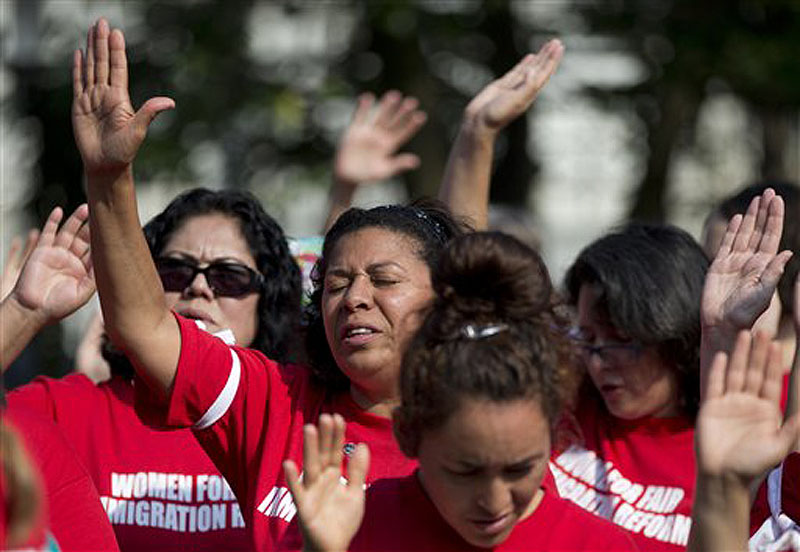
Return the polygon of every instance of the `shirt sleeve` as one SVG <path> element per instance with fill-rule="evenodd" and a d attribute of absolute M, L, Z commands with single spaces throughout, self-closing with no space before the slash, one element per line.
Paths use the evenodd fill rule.
<path fill-rule="evenodd" d="M 9 412 L 24 411 L 34 414 L 42 418 L 57 421 L 57 411 L 54 399 L 50 390 L 47 378 L 40 377 L 35 379 L 29 383 L 13 390 L 7 395 L 7 408 Z"/>
<path fill-rule="evenodd" d="M 270 426 L 288 426 L 297 404 L 303 402 L 303 390 L 308 379 L 306 368 L 297 366 L 282 366 L 268 359 L 260 352 L 228 345 L 218 338 L 198 328 L 192 321 L 176 315 L 181 331 L 181 351 L 172 391 L 166 402 L 160 402 L 141 381 L 136 381 L 136 412 L 147 425 L 164 428 L 192 428 L 198 441 L 241 499 L 247 488 L 248 468 L 268 450 L 280 450 L 283 446 L 273 432 L 272 443 L 266 445 Z"/>

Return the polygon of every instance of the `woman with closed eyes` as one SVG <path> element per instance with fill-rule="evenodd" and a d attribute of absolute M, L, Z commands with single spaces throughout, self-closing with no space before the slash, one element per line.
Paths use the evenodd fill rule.
<path fill-rule="evenodd" d="M 398 374 L 402 356 L 433 298 L 429 272 L 443 246 L 463 229 L 446 210 L 422 205 L 352 209 L 342 214 L 327 233 L 316 271 L 308 325 L 310 366 L 277 362 L 258 351 L 227 344 L 200 330 L 190 318 L 213 318 L 214 312 L 199 313 L 206 275 L 197 274 L 196 286 L 173 303 L 174 295 L 158 293 L 158 277 L 165 281 L 165 269 L 190 254 L 204 264 L 225 257 L 205 245 L 196 250 L 173 244 L 157 252 L 160 266 L 152 262 L 138 219 L 132 165 L 150 123 L 160 112 L 177 106 L 167 97 L 150 98 L 135 112 L 128 93 L 127 66 L 123 33 L 102 19 L 89 30 L 86 52 L 76 51 L 73 62 L 74 91 L 73 127 L 87 176 L 87 194 L 92 215 L 92 249 L 101 304 L 109 337 L 127 354 L 144 384 L 137 387 L 137 411 L 151 423 L 169 427 L 189 427 L 231 485 L 258 550 L 272 550 L 278 540 L 298 533 L 292 527 L 296 512 L 281 466 L 286 458 L 302 463 L 304 423 L 317 420 L 322 413 L 337 413 L 347 421 L 346 449 L 358 442 L 369 443 L 375 459 L 366 482 L 412 473 L 416 462 L 404 456 L 392 438 L 391 412 L 399 399 Z M 506 80 L 514 86 L 490 86 L 479 94 L 483 107 L 491 107 L 494 133 L 525 110 L 557 65 L 563 49 L 556 40 L 522 60 Z M 475 110 L 478 127 L 484 117 L 484 108 Z"/>
<path fill-rule="evenodd" d="M 8 395 L 9 409 L 33 410 L 55 420 L 78 453 L 90 473 L 112 523 L 121 550 L 250 550 L 250 543 L 237 502 L 224 479 L 189 430 L 162 432 L 145 426 L 134 413 L 134 371 L 125 356 L 106 344 L 103 352 L 112 369 L 112 379 L 96 385 L 82 374 L 72 374 L 61 379 L 40 378 Z M 177 197 L 143 229 L 157 267 L 167 304 L 176 312 L 229 342 L 249 347 L 286 362 L 299 321 L 300 299 L 300 277 L 281 230 L 251 195 L 241 192 L 194 189 Z M 176 488 L 170 497 L 169 486 Z"/>

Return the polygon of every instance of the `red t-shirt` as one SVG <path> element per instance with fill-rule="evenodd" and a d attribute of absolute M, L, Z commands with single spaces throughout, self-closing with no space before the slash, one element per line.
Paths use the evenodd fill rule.
<path fill-rule="evenodd" d="M 378 481 L 367 490 L 364 521 L 349 548 L 350 552 L 367 551 L 453 551 L 486 550 L 469 545 L 440 515 L 435 505 L 428 497 L 416 476 Z M 493 549 L 499 551 L 626 551 L 637 549 L 627 534 L 606 521 L 590 515 L 568 502 L 546 491 L 540 503 L 530 516 L 516 525 L 506 540 Z"/>
<path fill-rule="evenodd" d="M 694 429 L 692 420 L 687 416 L 672 418 L 653 418 L 631 421 L 613 418 L 598 401 L 587 400 L 576 414 L 578 429 L 572 445 L 553 454 L 550 465 L 561 496 L 631 532 L 640 550 L 673 551 L 685 549 L 689 537 L 695 480 Z"/>
<path fill-rule="evenodd" d="M 22 436 L 26 448 L 39 471 L 43 485 L 46 514 L 44 526 L 48 528 L 61 550 L 66 551 L 114 551 L 118 549 L 114 534 L 103 511 L 96 491 L 88 474 L 79 461 L 73 449 L 55 425 L 43 418 L 23 410 L 8 408 L 3 414 L 18 431 L 18 435 Z M 42 534 L 40 530 L 34 540 L 41 540 Z M 38 546 L 43 543 L 31 543 Z"/>
<path fill-rule="evenodd" d="M 77 452 L 90 473 L 122 551 L 161 550 L 242 551 L 251 549 L 249 537 L 233 493 L 189 430 L 169 432 L 157 431 L 144 425 L 134 413 L 134 385 L 122 378 L 116 377 L 97 386 L 83 375 L 73 374 L 60 379 L 38 378 L 31 383 L 11 392 L 8 397 L 9 409 L 35 411 L 55 421 Z"/>
<path fill-rule="evenodd" d="M 372 460 L 367 482 L 411 474 L 417 463 L 405 457 L 394 441 L 390 419 L 367 413 L 354 402 L 349 393 L 331 393 L 312 381 L 309 370 L 303 366 L 277 364 L 256 351 L 226 345 L 223 341 L 200 330 L 189 320 L 176 316 L 181 328 L 181 353 L 169 405 L 160 405 L 152 401 L 152 396 L 137 393 L 137 410 L 148 423 L 171 427 L 193 427 L 198 440 L 230 484 L 240 503 L 245 521 L 251 529 L 257 550 L 272 550 L 295 517 L 296 510 L 283 475 L 282 461 L 292 459 L 302 468 L 303 424 L 316 422 L 321 412 L 340 413 L 347 423 L 345 453 L 355 444 L 363 441 L 370 447 Z M 295 527 L 290 533 L 299 541 Z"/>

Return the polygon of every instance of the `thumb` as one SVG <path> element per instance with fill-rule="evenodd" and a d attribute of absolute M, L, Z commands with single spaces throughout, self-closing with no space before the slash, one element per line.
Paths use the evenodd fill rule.
<path fill-rule="evenodd" d="M 416 169 L 420 164 L 420 159 L 418 155 L 407 153 L 396 155 L 391 161 L 392 171 L 393 174 L 398 174 L 410 170 Z"/>
<path fill-rule="evenodd" d="M 157 115 L 161 112 L 175 107 L 175 101 L 168 97 L 154 97 L 146 101 L 139 109 L 134 116 L 133 122 L 136 129 L 143 134 L 146 134 L 148 128 Z"/>

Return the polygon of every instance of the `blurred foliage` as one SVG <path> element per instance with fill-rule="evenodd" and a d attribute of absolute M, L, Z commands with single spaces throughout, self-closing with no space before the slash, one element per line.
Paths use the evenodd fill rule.
<path fill-rule="evenodd" d="M 110 22 L 123 27 L 128 41 L 131 93 L 135 107 L 152 95 L 168 95 L 176 99 L 177 109 L 158 118 L 135 165 L 140 180 L 207 182 L 221 186 L 256 189 L 267 201 L 284 182 L 313 182 L 327 187 L 336 138 L 347 121 L 356 94 L 367 90 L 379 95 L 391 87 L 419 98 L 430 119 L 408 148 L 422 156 L 422 168 L 403 176 L 411 197 L 434 194 L 442 174 L 448 150 L 467 100 L 494 77 L 507 71 L 522 55 L 554 35 L 572 33 L 593 39 L 605 51 L 627 54 L 645 68 L 645 78 L 630 86 L 585 88 L 584 92 L 609 110 L 633 108 L 646 130 L 643 144 L 631 144 L 643 163 L 641 183 L 633 193 L 631 217 L 665 220 L 668 175 L 676 153 L 692 147 L 698 111 L 706 97 L 724 90 L 744 99 L 763 134 L 762 176 L 787 177 L 785 154 L 800 100 L 800 68 L 796 54 L 800 25 L 798 0 L 582 0 L 560 4 L 502 0 L 343 0 L 332 2 L 240 0 L 144 1 L 118 3 L 125 20 Z M 6 62 L 15 77 L 14 109 L 18 116 L 39 122 L 35 191 L 29 207 L 41 222 L 55 204 L 70 210 L 84 199 L 80 161 L 71 137 L 70 47 L 50 60 L 17 59 Z M 526 117 L 505 131 L 498 142 L 492 200 L 514 206 L 527 205 L 538 167 Z M 45 38 L 66 32 L 41 0 L 16 0 L 16 22 L 35 22 L 19 32 Z M 520 15 L 543 6 L 558 15 L 541 19 Z M 220 173 L 208 174 L 209 159 L 222 159 Z M 62 43 L 80 46 L 81 37 L 62 37 Z M 102 3 L 87 1 L 83 7 L 97 9 Z"/>
<path fill-rule="evenodd" d="M 647 78 L 633 86 L 587 91 L 609 108 L 618 107 L 620 97 L 633 103 L 647 130 L 646 168 L 631 208 L 631 217 L 661 221 L 666 219 L 665 198 L 670 161 L 678 149 L 691 147 L 699 107 L 706 96 L 723 90 L 732 92 L 746 102 L 762 129 L 763 155 L 760 171 L 762 177 L 785 178 L 787 165 L 785 157 L 790 122 L 800 103 L 800 58 L 796 55 L 800 24 L 800 2 L 792 0 L 594 0 L 576 4 L 591 33 L 610 38 L 610 48 L 622 50 L 639 61 L 646 68 Z"/>

